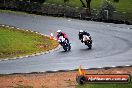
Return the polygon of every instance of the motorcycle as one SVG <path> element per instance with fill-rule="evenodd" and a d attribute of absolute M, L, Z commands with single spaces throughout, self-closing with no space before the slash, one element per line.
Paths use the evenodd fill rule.
<path fill-rule="evenodd" d="M 82 40 L 85 44 L 86 45 L 89 47 L 90 50 L 92 47 L 92 40 L 90 40 L 90 39 L 87 35 L 83 35 L 83 40 Z"/>
<path fill-rule="evenodd" d="M 60 36 L 58 40 L 59 44 L 62 46 L 65 51 L 67 51 L 71 50 L 71 45 L 70 44 L 72 43 L 68 43 L 66 39 L 62 36 Z"/>

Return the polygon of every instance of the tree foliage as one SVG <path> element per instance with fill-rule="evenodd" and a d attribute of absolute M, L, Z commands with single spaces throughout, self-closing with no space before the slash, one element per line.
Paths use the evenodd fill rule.
<path fill-rule="evenodd" d="M 108 1 L 104 0 L 98 14 L 98 18 L 106 20 L 107 19 L 108 20 L 112 18 L 113 14 L 116 9 L 110 1 Z"/>
<path fill-rule="evenodd" d="M 113 2 L 117 2 L 118 4 L 119 0 L 113 0 Z"/>
<path fill-rule="evenodd" d="M 70 0 L 64 0 L 64 3 L 68 2 Z"/>

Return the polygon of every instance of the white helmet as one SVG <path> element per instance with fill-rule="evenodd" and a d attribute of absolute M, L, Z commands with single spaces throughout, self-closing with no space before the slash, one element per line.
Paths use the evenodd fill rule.
<path fill-rule="evenodd" d="M 78 31 L 81 32 L 83 32 L 83 30 Z"/>
<path fill-rule="evenodd" d="M 62 30 L 57 30 L 57 33 L 60 33 L 61 31 Z"/>

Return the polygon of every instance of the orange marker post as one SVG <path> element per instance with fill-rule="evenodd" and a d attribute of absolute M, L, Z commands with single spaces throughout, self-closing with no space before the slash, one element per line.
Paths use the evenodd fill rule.
<path fill-rule="evenodd" d="M 50 36 L 50 40 L 53 40 L 53 33 L 51 33 Z"/>
<path fill-rule="evenodd" d="M 79 74 L 80 75 L 85 75 L 86 74 L 85 69 L 84 71 L 80 65 L 78 70 Z"/>

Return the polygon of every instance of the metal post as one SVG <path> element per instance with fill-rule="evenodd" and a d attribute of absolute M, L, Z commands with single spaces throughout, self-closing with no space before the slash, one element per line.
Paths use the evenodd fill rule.
<path fill-rule="evenodd" d="M 80 14 L 79 12 L 80 16 L 80 20 L 82 17 L 81 12 Z"/>
<path fill-rule="evenodd" d="M 6 8 L 5 4 L 5 0 L 4 1 L 4 7 Z"/>
<path fill-rule="evenodd" d="M 123 17 L 124 23 L 126 21 L 126 17 L 125 16 L 126 12 L 122 12 L 123 14 L 124 19 Z"/>
<path fill-rule="evenodd" d="M 107 16 L 107 21 L 108 19 L 108 13 L 109 15 L 108 10 L 103 10 L 105 11 Z"/>
<path fill-rule="evenodd" d="M 79 16 L 81 15 L 77 13 L 79 12 L 78 11 L 79 7 L 75 7 L 75 14 L 74 14 L 76 18 Z"/>

